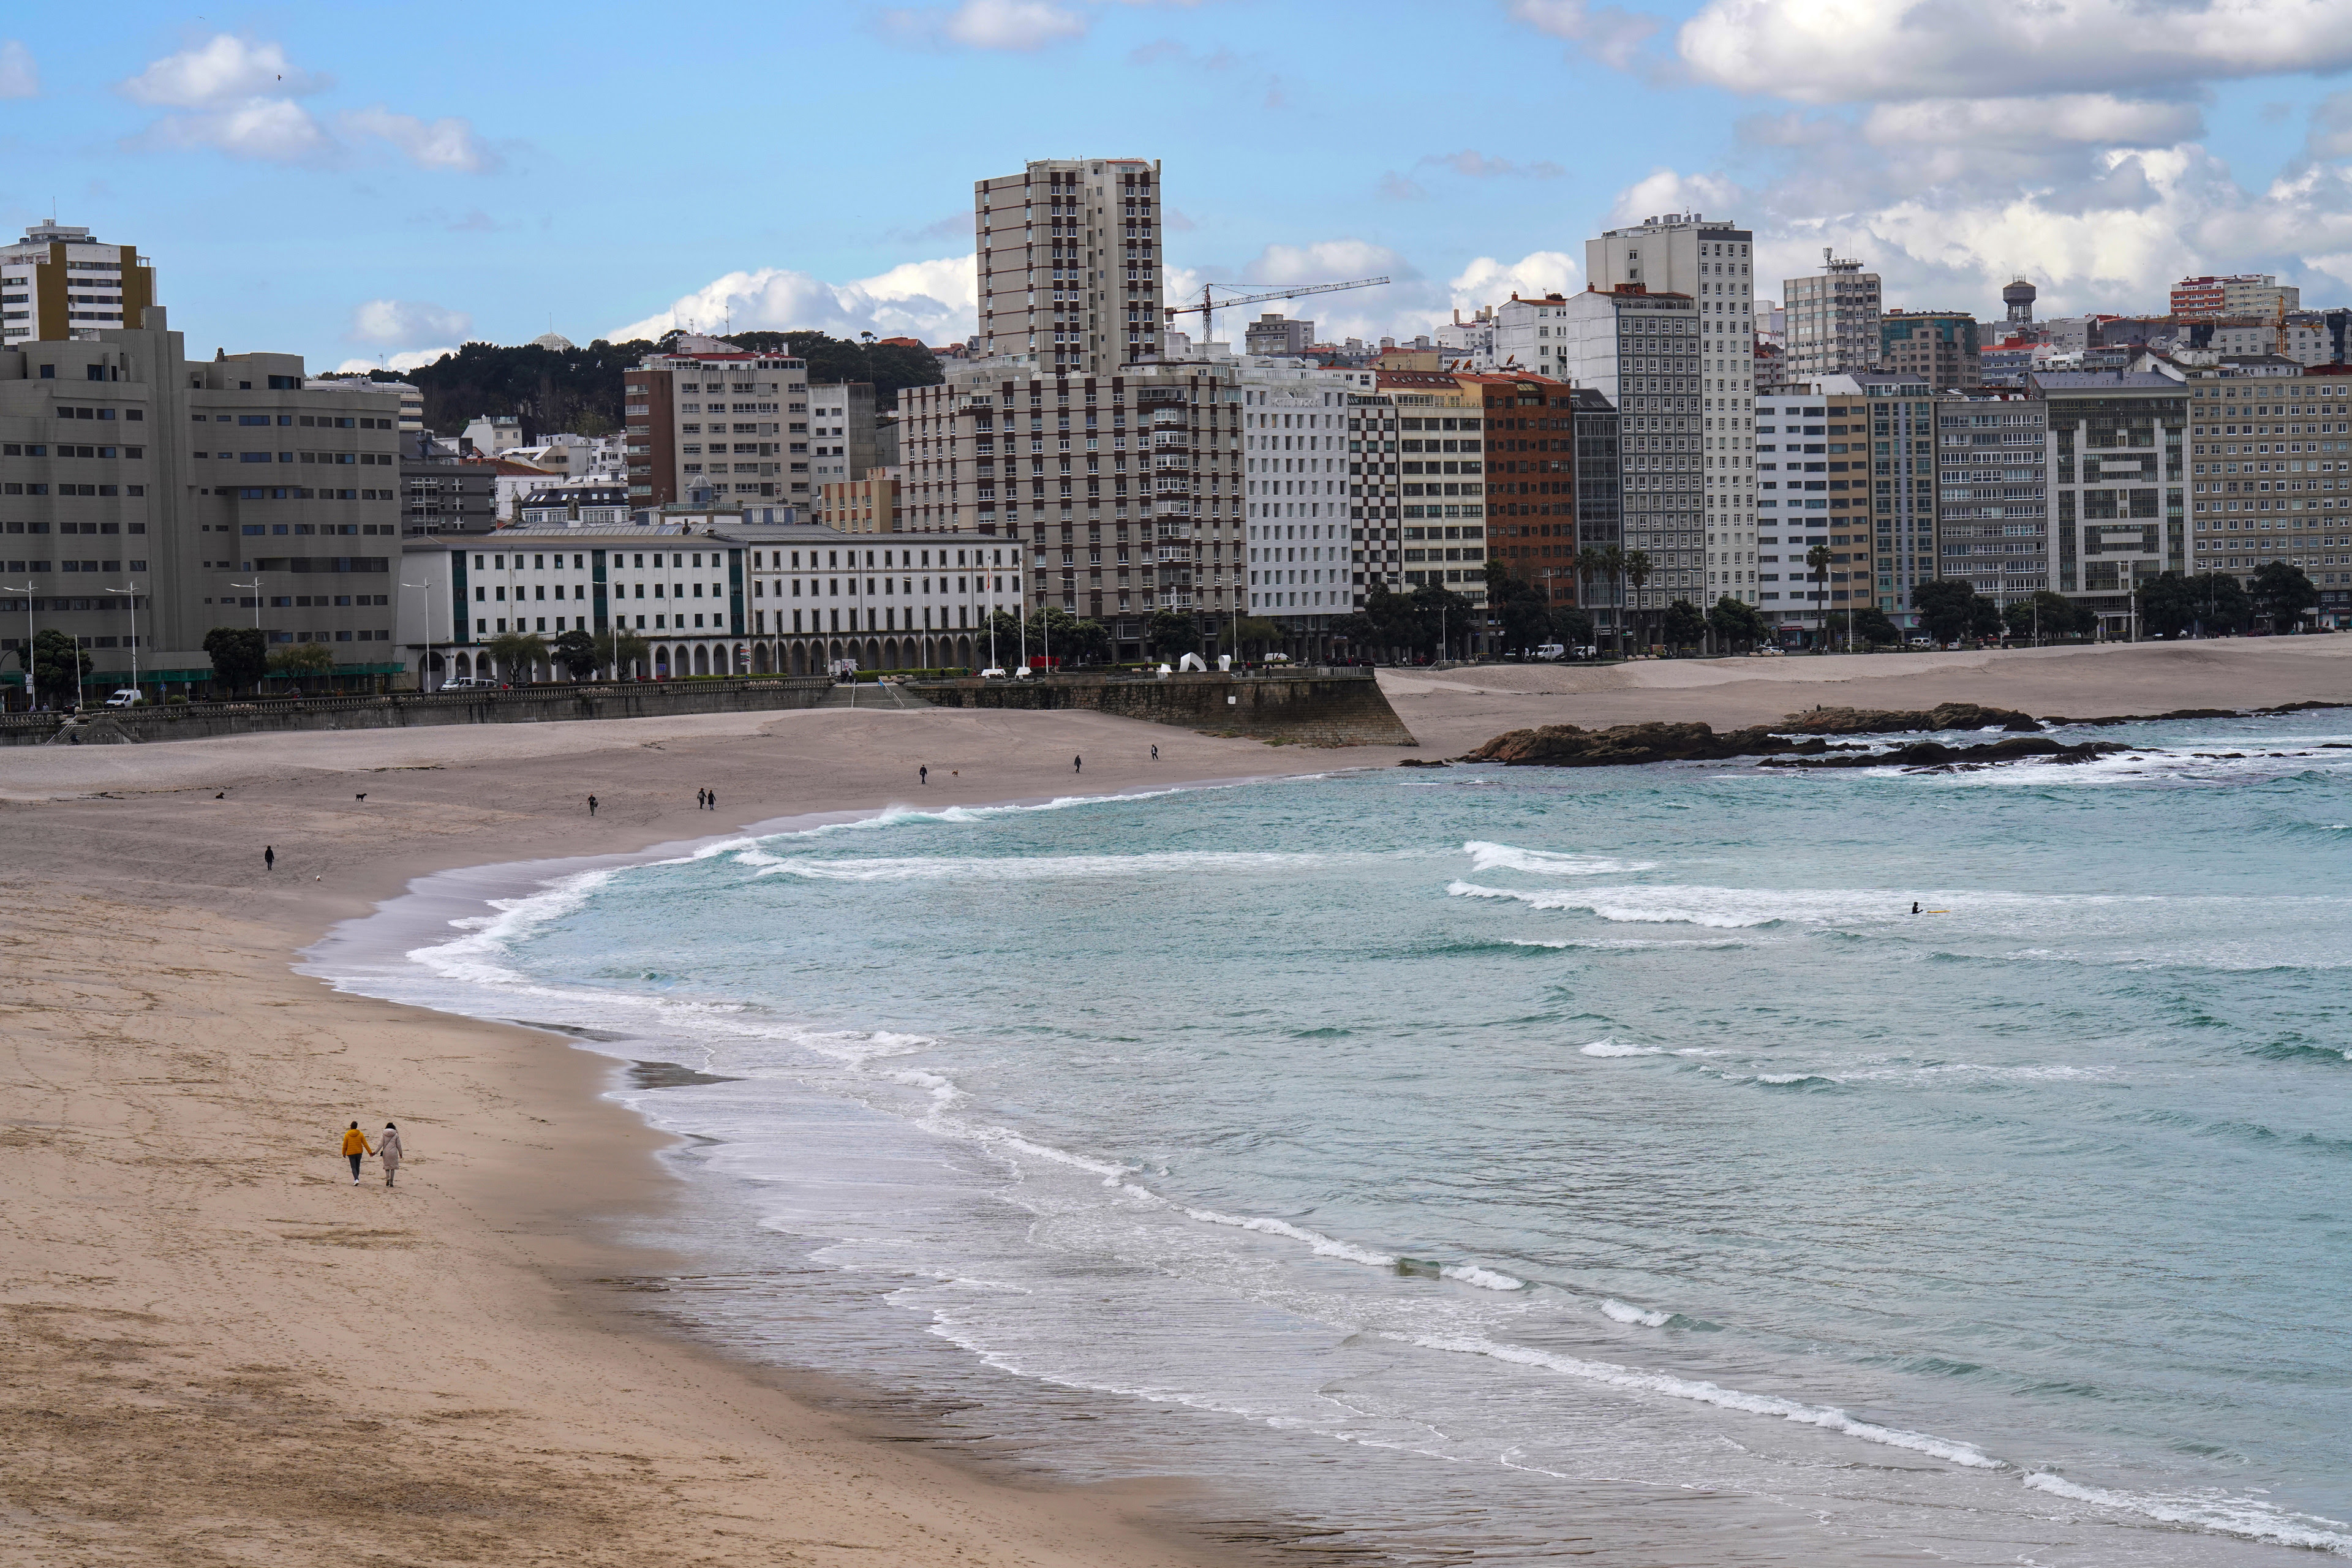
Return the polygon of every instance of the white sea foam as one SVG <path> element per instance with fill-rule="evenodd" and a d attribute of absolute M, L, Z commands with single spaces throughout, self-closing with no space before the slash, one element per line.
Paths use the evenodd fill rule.
<path fill-rule="evenodd" d="M 2141 1494 L 2083 1485 L 2048 1472 L 2035 1472 L 2022 1477 L 2025 1487 L 2056 1496 L 2113 1510 L 2245 1539 L 2352 1556 L 2352 1524 L 2318 1516 L 2286 1511 L 2255 1499 L 2241 1497 Z"/>
<path fill-rule="evenodd" d="M 1483 1289 L 1500 1291 L 1514 1291 L 1527 1289 L 1527 1282 L 1510 1275 L 1475 1265 L 1445 1265 L 1439 1269 L 1442 1276 Z"/>
<path fill-rule="evenodd" d="M 1186 1207 L 1181 1211 L 1194 1220 L 1257 1233 L 1276 1235 L 1306 1244 L 1316 1255 L 1342 1258 L 1377 1268 L 1393 1268 L 1399 1261 L 1398 1256 L 1349 1243 L 1289 1222 L 1265 1216 L 1237 1216 L 1209 1210 Z"/>
<path fill-rule="evenodd" d="M 1868 1441 L 1929 1455 L 1972 1468 L 1998 1470 L 2008 1467 L 1967 1443 L 1859 1420 L 1836 1408 L 1727 1388 L 1712 1383 L 1580 1358 L 1481 1338 L 1450 1336 L 1415 1336 L 1382 1331 L 1381 1337 L 1445 1352 L 1482 1355 L 1507 1363 L 1538 1367 L 1609 1386 L 1670 1396 L 1823 1428 Z"/>
<path fill-rule="evenodd" d="M 1602 1300 L 1600 1310 L 1605 1315 L 1617 1322 L 1654 1327 L 1663 1327 L 1670 1321 L 1672 1314 L 1664 1311 L 1644 1310 L 1611 1299 Z"/>
<path fill-rule="evenodd" d="M 1664 1054 L 1660 1047 L 1643 1046 L 1618 1042 L 1612 1038 L 1604 1038 L 1580 1047 L 1580 1054 L 1597 1058 L 1623 1058 L 1659 1054 Z"/>
<path fill-rule="evenodd" d="M 1540 851 L 1486 841 L 1466 841 L 1462 849 L 1472 857 L 1472 870 L 1509 869 L 1542 875 L 1622 875 L 1653 868 L 1655 863 Z"/>
<path fill-rule="evenodd" d="M 610 868 L 578 873 L 544 884 L 541 891 L 519 898 L 486 900 L 495 914 L 449 921 L 451 927 L 467 934 L 446 942 L 413 949 L 405 956 L 452 980 L 503 985 L 523 983 L 527 978 L 499 961 L 510 953 L 512 943 L 533 929 L 577 910 L 614 874 Z"/>
<path fill-rule="evenodd" d="M 1204 851 L 1114 856 L 981 857 L 927 857 L 815 860 L 767 857 L 755 874 L 762 877 L 782 875 L 817 880 L 878 882 L 930 880 L 1019 881 L 1163 876 L 1202 871 L 1282 872 L 1330 864 L 1335 858 L 1317 855 Z"/>

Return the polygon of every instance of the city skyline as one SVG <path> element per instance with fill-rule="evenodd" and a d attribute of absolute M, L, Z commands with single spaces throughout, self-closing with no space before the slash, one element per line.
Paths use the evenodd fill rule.
<path fill-rule="evenodd" d="M 407 10 L 398 29 L 348 11 L 208 13 L 134 5 L 100 46 L 55 16 L 24 16 L 0 41 L 0 119 L 13 153 L 0 221 L 77 223 L 154 258 L 161 296 L 196 340 L 302 352 L 312 366 L 408 362 L 470 337 L 513 343 L 552 329 L 577 342 L 679 323 L 960 338 L 973 331 L 971 182 L 1040 155 L 1139 156 L 1164 161 L 1171 298 L 1206 278 L 1275 285 L 1387 273 L 1390 288 L 1318 301 L 1324 335 L 1409 336 L 1462 308 L 1582 283 L 1581 243 L 1602 226 L 1694 208 L 1756 231 L 1759 299 L 1834 247 L 1885 277 L 1888 302 L 1990 315 L 2008 274 L 2034 277 L 2044 312 L 2160 310 L 2170 281 L 2198 272 L 2273 271 L 2324 304 L 2352 277 L 2352 98 L 2323 79 L 2352 64 L 2352 23 L 2304 6 L 2175 7 L 2121 46 L 2110 7 L 2075 0 L 2019 18 L 1896 5 L 1832 24 L 1782 0 L 1722 0 L 1639 14 L 1563 0 L 1510 0 L 1451 15 L 1433 49 L 1425 12 L 1359 6 L 1340 32 L 1322 7 L 961 0 L 946 5 L 712 11 L 706 33 L 636 37 L 594 7 L 548 37 L 467 34 L 470 15 Z M 726 71 L 713 77 L 705 41 L 725 41 Z"/>

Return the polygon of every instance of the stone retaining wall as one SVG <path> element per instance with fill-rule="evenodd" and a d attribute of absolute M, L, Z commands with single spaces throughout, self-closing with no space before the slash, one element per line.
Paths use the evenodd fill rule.
<path fill-rule="evenodd" d="M 905 689 L 943 708 L 1085 709 L 1213 733 L 1231 733 L 1274 742 L 1331 746 L 1418 744 L 1392 710 L 1371 670 L 1335 669 L 1272 675 L 1185 674 L 1165 677 L 1061 675 L 1023 681 L 965 679 L 909 684 Z"/>

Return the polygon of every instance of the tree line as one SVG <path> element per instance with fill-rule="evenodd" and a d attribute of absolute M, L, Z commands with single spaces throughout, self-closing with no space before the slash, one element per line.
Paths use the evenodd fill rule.
<path fill-rule="evenodd" d="M 454 436 L 478 416 L 516 416 L 530 437 L 566 432 L 593 437 L 613 434 L 624 427 L 624 376 L 647 355 L 673 350 L 680 334 L 674 331 L 658 340 L 596 341 L 584 347 L 554 349 L 533 343 L 503 346 L 476 341 L 404 374 L 381 371 L 370 373 L 371 381 L 414 383 L 424 394 L 424 424 L 436 432 Z M 895 410 L 898 391 L 908 386 L 936 384 L 944 379 L 938 361 L 928 348 L 836 338 L 816 331 L 744 331 L 723 340 L 749 353 L 790 354 L 807 361 L 811 383 L 871 382 L 878 410 Z"/>

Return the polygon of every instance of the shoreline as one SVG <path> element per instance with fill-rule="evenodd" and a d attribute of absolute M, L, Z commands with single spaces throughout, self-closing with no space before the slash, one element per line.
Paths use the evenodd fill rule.
<path fill-rule="evenodd" d="M 1188 1567 L 1240 1554 L 1181 1528 L 1164 1512 L 1181 1484 L 1053 1485 L 910 1443 L 886 1396 L 823 1376 L 737 1360 L 646 1318 L 625 1281 L 691 1264 L 634 1239 L 658 1231 L 677 1178 L 658 1162 L 674 1140 L 605 1096 L 621 1064 L 563 1037 L 338 992 L 294 967 L 337 929 L 436 876 L 479 877 L 491 897 L 565 868 L 641 863 L 760 827 L 876 816 L 919 797 L 903 783 L 833 780 L 816 799 L 760 787 L 688 737 L 730 811 L 684 819 L 602 785 L 606 803 L 588 854 L 483 857 L 484 827 L 504 848 L 570 848 L 585 822 L 535 820 L 498 836 L 489 823 L 473 830 L 324 841 L 315 833 L 320 784 L 354 782 L 344 758 L 339 779 L 283 777 L 283 756 L 242 758 L 221 791 L 173 783 L 26 807 L 16 789 L 16 895 L 4 921 L 20 955 L 38 945 L 42 973 L 9 988 L 16 1029 L 5 1060 L 26 1110 L 0 1125 L 16 1165 L 14 1263 L 1 1294 L 16 1436 L 0 1439 L 19 1544 L 0 1543 L 0 1561 L 315 1562 L 314 1531 L 363 1527 L 418 1561 L 1118 1563 Z M 1209 766 L 1095 767 L 1087 795 L 1280 776 L 1255 743 L 1195 742 Z M 331 1133 L 379 1104 L 398 1112 L 410 1160 L 388 1195 L 373 1163 L 354 1192 L 333 1158 Z M 240 803 L 280 856 L 278 871 L 246 864 L 247 845 L 159 840 L 151 818 Z M 986 769 L 997 788 L 931 789 L 941 807 L 1075 795 L 1066 763 Z M 1010 750 L 1108 754 L 1125 721 L 1018 723 Z M 621 762 L 667 782 L 677 738 L 626 736 Z M 450 763 L 368 759 L 371 797 Z M 328 1473 L 252 1466 L 273 1444 L 298 1442 Z M 122 938 L 161 962 L 121 966 Z M 164 1215 L 171 1246 L 139 1234 Z"/>
<path fill-rule="evenodd" d="M 344 994 L 304 968 L 320 946 L 435 879 L 635 863 L 785 824 L 869 817 L 914 802 L 967 808 L 1269 780 L 1452 754 L 1513 727 L 1660 718 L 1775 718 L 1823 699 L 1914 708 L 1949 699 L 2096 713 L 2204 700 L 2248 707 L 2352 693 L 2352 638 L 2282 660 L 2255 647 L 2222 699 L 2156 659 L 2118 682 L 2124 661 L 2052 661 L 2081 676 L 2069 694 L 2020 697 L 2014 666 L 1902 674 L 1852 696 L 1768 668 L 1692 685 L 1668 662 L 1601 690 L 1563 691 L 1548 668 L 1384 674 L 1423 748 L 1284 749 L 1085 713 L 831 710 L 457 731 L 302 734 L 0 757 L 0 816 L 13 846 L 0 932 L 19 956 L 8 985 L 10 1114 L 0 1121 L 12 1266 L 0 1277 L 8 1414 L 0 1492 L 23 1525 L 0 1564 L 128 1560 L 307 1564 L 320 1529 L 358 1530 L 415 1561 L 934 1562 L 1170 1564 L 1234 1561 L 1247 1547 L 1181 1530 L 1185 1485 L 1050 1486 L 909 1445 L 904 1422 L 853 1415 L 869 1391 L 735 1359 L 646 1320 L 619 1280 L 660 1271 L 661 1253 L 617 1238 L 656 1230 L 676 1179 L 658 1160 L 670 1138 L 606 1095 L 619 1061 L 556 1034 Z M 331 1137 L 344 1122 L 390 1114 L 409 1136 L 398 1197 L 342 1180 Z M 679 816 L 703 785 L 728 806 Z"/>

